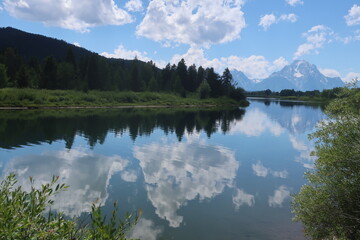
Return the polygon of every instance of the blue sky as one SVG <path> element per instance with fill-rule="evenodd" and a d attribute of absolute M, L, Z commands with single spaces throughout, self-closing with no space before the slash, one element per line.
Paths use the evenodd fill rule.
<path fill-rule="evenodd" d="M 296 59 L 304 59 L 318 66 L 322 73 L 331 77 L 338 76 L 347 81 L 360 75 L 360 3 L 356 0 L 201 0 L 30 0 L 2 0 L 0 4 L 0 27 L 9 26 L 30 32 L 65 40 L 105 56 L 132 59 L 136 56 L 143 61 L 153 60 L 161 68 L 167 63 L 176 63 L 183 57 L 188 65 L 193 64 L 214 68 L 220 72 L 226 67 L 242 71 L 251 79 L 261 79 L 278 70 Z"/>

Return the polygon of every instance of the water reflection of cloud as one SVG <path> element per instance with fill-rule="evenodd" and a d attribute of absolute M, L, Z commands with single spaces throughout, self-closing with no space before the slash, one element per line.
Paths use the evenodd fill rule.
<path fill-rule="evenodd" d="M 124 171 L 121 173 L 121 177 L 124 181 L 129 182 L 136 182 L 137 180 L 137 176 L 138 178 L 136 171 L 130 170 L 126 171 Z"/>
<path fill-rule="evenodd" d="M 192 139 L 189 141 L 164 144 L 154 143 L 134 148 L 134 155 L 139 161 L 143 172 L 149 199 L 156 209 L 156 213 L 159 217 L 168 221 L 171 227 L 179 227 L 183 220 L 182 216 L 177 215 L 176 211 L 188 201 L 196 199 L 197 197 L 201 200 L 205 199 L 209 199 L 223 192 L 225 187 L 232 187 L 239 164 L 236 160 L 234 152 L 226 148 L 219 146 L 211 146 L 200 140 Z"/>
<path fill-rule="evenodd" d="M 108 197 L 107 189 L 111 176 L 115 173 L 122 171 L 128 165 L 128 161 L 116 155 L 110 156 L 99 155 L 80 149 L 74 149 L 67 151 L 46 152 L 40 155 L 32 155 L 21 157 L 17 157 L 11 160 L 6 166 L 4 171 L 4 175 L 14 172 L 17 176 L 18 182 L 25 190 L 30 190 L 30 186 L 29 177 L 32 176 L 35 180 L 34 187 L 39 187 L 43 184 L 47 183 L 51 181 L 52 176 L 60 176 L 60 182 L 71 186 L 68 190 L 60 193 L 57 197 L 52 209 L 63 212 L 67 215 L 73 217 L 78 216 L 83 212 L 90 212 L 92 203 L 96 201 L 101 205 L 105 204 Z"/>
<path fill-rule="evenodd" d="M 158 236 L 162 233 L 162 229 L 158 227 L 156 227 L 154 223 L 150 220 L 143 218 L 141 218 L 135 226 L 130 232 L 128 236 L 129 239 L 135 239 L 150 240 L 154 240 L 158 239 Z"/>
<path fill-rule="evenodd" d="M 241 189 L 236 189 L 232 199 L 234 205 L 236 210 L 240 210 L 238 209 L 243 205 L 247 205 L 250 207 L 251 207 L 255 204 L 255 200 L 254 195 L 249 194 L 245 192 Z"/>
<path fill-rule="evenodd" d="M 260 161 L 255 164 L 252 164 L 252 168 L 255 175 L 261 177 L 267 177 L 269 173 L 270 174 L 274 177 L 282 178 L 286 178 L 288 177 L 288 173 L 286 170 L 280 171 L 275 171 L 271 169 L 266 167 L 260 162 Z"/>
<path fill-rule="evenodd" d="M 246 112 L 245 117 L 240 121 L 233 122 L 230 128 L 230 134 L 242 133 L 248 136 L 259 136 L 268 130 L 275 136 L 280 136 L 284 131 L 280 124 L 272 120 L 268 115 L 257 108 L 255 108 Z"/>
<path fill-rule="evenodd" d="M 290 141 L 292 145 L 295 150 L 299 151 L 300 155 L 296 157 L 296 161 L 301 163 L 305 168 L 313 169 L 314 164 L 316 157 L 312 156 L 311 157 L 311 152 L 315 149 L 313 148 L 315 147 L 311 146 L 311 142 L 307 143 L 309 144 L 307 145 L 303 142 L 292 135 L 290 135 Z"/>
<path fill-rule="evenodd" d="M 286 198 L 287 198 L 290 196 L 290 192 L 288 188 L 285 186 L 283 185 L 274 191 L 274 195 L 273 196 L 269 196 L 268 203 L 270 207 L 282 207 L 282 205 Z"/>

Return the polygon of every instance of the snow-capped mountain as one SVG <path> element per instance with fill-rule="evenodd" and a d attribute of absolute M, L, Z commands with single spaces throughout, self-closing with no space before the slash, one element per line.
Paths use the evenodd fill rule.
<path fill-rule="evenodd" d="M 239 86 L 243 88 L 248 91 L 263 90 L 269 89 L 273 91 L 280 91 L 283 89 L 291 89 L 303 91 L 316 90 L 331 89 L 331 88 L 344 86 L 344 82 L 338 77 L 332 78 L 324 76 L 317 68 L 314 64 L 311 64 L 303 60 L 296 60 L 291 64 L 286 66 L 281 70 L 272 74 L 267 78 L 258 83 L 256 83 L 249 79 L 247 80 L 251 83 L 246 82 L 246 79 L 243 77 L 238 81 L 237 77 L 239 74 L 235 73 L 233 76 L 234 80 L 238 82 Z"/>

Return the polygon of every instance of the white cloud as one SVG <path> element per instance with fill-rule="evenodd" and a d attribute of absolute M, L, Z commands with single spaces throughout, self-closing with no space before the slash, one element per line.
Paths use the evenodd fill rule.
<path fill-rule="evenodd" d="M 80 43 L 76 42 L 73 43 L 73 44 L 78 47 L 81 47 Z"/>
<path fill-rule="evenodd" d="M 352 72 L 348 73 L 343 79 L 343 81 L 347 83 L 351 82 L 356 79 L 358 79 L 360 82 L 360 73 Z"/>
<path fill-rule="evenodd" d="M 285 186 L 283 185 L 274 191 L 274 195 L 269 197 L 268 202 L 269 206 L 272 207 L 281 207 L 286 198 L 287 198 L 290 196 L 290 192 L 288 188 Z"/>
<path fill-rule="evenodd" d="M 141 0 L 130 0 L 125 4 L 125 8 L 129 11 L 134 12 L 138 12 L 143 10 L 143 5 Z"/>
<path fill-rule="evenodd" d="M 277 17 L 273 14 L 267 14 L 260 18 L 259 26 L 264 27 L 262 28 L 266 31 L 271 25 L 276 24 L 282 21 L 286 21 L 291 22 L 293 23 L 297 21 L 297 17 L 295 14 L 291 13 L 292 14 L 283 14 L 279 17 Z"/>
<path fill-rule="evenodd" d="M 151 58 L 147 57 L 147 52 L 142 52 L 135 50 L 127 50 L 123 45 L 119 45 L 114 51 L 114 53 L 110 53 L 104 52 L 99 55 L 101 55 L 108 58 L 119 58 L 123 59 L 132 60 L 136 58 L 146 62 L 151 60 L 149 59 Z"/>
<path fill-rule="evenodd" d="M 252 55 L 246 58 L 235 56 L 231 56 L 227 58 L 221 58 L 222 62 L 223 62 L 231 69 L 235 69 L 243 72 L 251 79 L 263 79 L 267 77 L 275 71 L 279 70 L 289 63 L 282 57 L 279 58 L 272 62 L 270 62 L 263 56 Z"/>
<path fill-rule="evenodd" d="M 199 1 L 189 0 L 171 1 L 165 0 L 151 0 L 148 6 L 146 14 L 143 20 L 137 28 L 137 35 L 170 45 L 173 43 L 177 44 L 179 43 L 193 45 L 208 46 L 212 44 L 229 42 L 239 38 L 241 31 L 245 26 L 245 21 L 241 7 L 244 1 L 240 0 L 230 0 L 226 1 L 220 0 L 197 0 Z"/>
<path fill-rule="evenodd" d="M 287 4 L 291 5 L 292 6 L 301 5 L 305 3 L 301 0 L 286 0 Z"/>
<path fill-rule="evenodd" d="M 277 22 L 276 17 L 274 14 L 267 14 L 263 16 L 260 19 L 259 26 L 263 27 L 264 29 L 265 30 L 266 30 L 273 24 Z"/>
<path fill-rule="evenodd" d="M 108 197 L 107 189 L 111 177 L 116 173 L 123 171 L 128 164 L 128 160 L 123 159 L 118 155 L 110 156 L 99 155 L 80 149 L 73 149 L 68 151 L 46 152 L 40 155 L 32 155 L 24 157 L 17 157 L 11 160 L 6 166 L 4 172 L 6 176 L 11 172 L 16 173 L 18 182 L 25 190 L 30 190 L 31 186 L 29 179 L 31 175 L 35 180 L 34 187 L 38 188 L 42 185 L 51 181 L 52 176 L 60 176 L 60 182 L 71 186 L 70 188 L 56 195 L 56 199 L 52 209 L 63 212 L 66 216 L 75 217 L 80 216 L 81 213 L 91 211 L 91 206 L 96 200 L 101 206 L 104 205 Z"/>
<path fill-rule="evenodd" d="M 184 206 L 187 202 L 198 198 L 199 200 L 210 199 L 223 192 L 226 187 L 233 187 L 239 164 L 235 157 L 235 152 L 223 147 L 207 145 L 203 140 L 194 138 L 189 141 L 170 143 L 154 143 L 142 146 L 138 146 L 134 147 L 134 155 L 140 162 L 146 184 L 146 188 L 149 200 L 156 209 L 156 213 L 159 217 L 168 221 L 171 227 L 179 227 L 183 221 L 183 217 L 177 214 L 177 210 Z"/>
<path fill-rule="evenodd" d="M 301 56 L 313 53 L 317 54 L 319 53 L 318 49 L 323 48 L 324 44 L 332 41 L 331 37 L 334 35 L 334 32 L 329 28 L 323 25 L 318 25 L 313 27 L 305 33 L 303 35 L 306 39 L 306 43 L 300 45 L 294 55 L 294 59 L 296 59 L 300 57 Z"/>
<path fill-rule="evenodd" d="M 319 68 L 319 71 L 324 75 L 327 77 L 341 77 L 340 73 L 337 70 L 333 69 L 325 69 Z"/>
<path fill-rule="evenodd" d="M 121 25 L 129 23 L 133 21 L 133 18 L 124 10 L 117 6 L 114 0 L 92 0 L 94 1 L 82 0 L 46 1 L 39 0 L 4 0 L 4 9 L 11 15 L 17 18 L 44 23 L 46 25 L 55 26 L 87 33 L 91 27 L 106 25 Z"/>
<path fill-rule="evenodd" d="M 194 47 L 190 47 L 188 51 L 184 54 L 182 55 L 178 54 L 174 55 L 170 62 L 173 64 L 177 64 L 182 58 L 186 61 L 187 65 L 191 65 L 194 64 L 198 66 L 203 66 L 204 68 L 208 67 L 212 67 L 218 71 L 220 71 L 224 69 L 224 65 L 220 60 L 216 58 L 211 60 L 207 59 L 204 54 L 204 50 L 200 48 Z"/>
<path fill-rule="evenodd" d="M 157 228 L 153 222 L 153 221 L 143 218 L 141 218 L 134 227 L 134 228 L 131 229 L 130 232 L 127 237 L 130 239 L 135 239 L 150 240 L 154 240 L 158 239 L 158 236 L 162 233 L 162 229 L 158 227 Z"/>
<path fill-rule="evenodd" d="M 245 192 L 241 189 L 236 189 L 232 199 L 234 205 L 236 210 L 240 210 L 238 209 L 243 205 L 247 205 L 250 207 L 251 207 L 255 204 L 255 200 L 254 195 L 249 194 Z"/>
<path fill-rule="evenodd" d="M 222 58 L 207 59 L 203 49 L 196 47 L 190 47 L 188 51 L 184 55 L 177 54 L 169 61 L 173 64 L 177 64 L 183 57 L 188 66 L 194 64 L 198 66 L 209 67 L 213 67 L 216 71 L 221 73 L 226 67 L 232 70 L 234 69 L 240 71 L 244 72 L 250 79 L 262 79 L 267 77 L 273 72 L 279 70 L 289 63 L 282 57 L 279 58 L 272 62 L 270 62 L 262 56 L 253 55 L 246 58 L 237 56 L 222 57 Z"/>
<path fill-rule="evenodd" d="M 285 14 L 281 15 L 279 19 L 283 21 L 287 21 L 292 22 L 292 23 L 297 21 L 297 16 L 295 14 L 291 13 L 292 14 Z"/>
<path fill-rule="evenodd" d="M 167 63 L 166 62 L 161 60 L 160 61 L 151 59 L 146 55 L 149 53 L 145 52 L 141 52 L 137 50 L 130 50 L 126 49 L 123 45 L 119 45 L 114 51 L 114 53 L 112 53 L 104 52 L 99 55 L 101 55 L 108 58 L 112 58 L 123 59 L 132 60 L 136 58 L 139 60 L 146 62 L 153 61 L 156 65 L 157 66 L 161 68 L 165 67 Z"/>
<path fill-rule="evenodd" d="M 348 15 L 347 15 L 344 17 L 348 26 L 351 26 L 360 25 L 360 6 L 354 4 L 350 10 L 348 11 Z"/>

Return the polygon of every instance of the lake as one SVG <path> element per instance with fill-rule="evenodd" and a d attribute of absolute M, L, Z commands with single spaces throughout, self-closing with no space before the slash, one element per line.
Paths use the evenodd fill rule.
<path fill-rule="evenodd" d="M 53 175 L 60 176 L 61 182 L 70 185 L 70 189 L 58 195 L 52 210 L 64 212 L 69 217 L 85 217 L 95 201 L 102 206 L 105 213 L 110 215 L 114 201 L 118 201 L 122 216 L 126 211 L 134 212 L 142 208 L 142 218 L 131 233 L 131 237 L 147 239 L 305 239 L 301 224 L 292 222 L 292 215 L 290 206 L 291 194 L 297 193 L 302 185 L 307 183 L 302 174 L 313 167 L 314 158 L 310 156 L 314 144 L 306 136 L 314 130 L 317 122 L 325 117 L 320 106 L 287 101 L 252 99 L 249 108 L 212 109 L 172 109 L 166 108 L 148 109 L 54 110 L 2 111 L 0 118 L 0 170 L 3 177 L 11 172 L 16 172 L 20 185 L 29 190 L 29 176 L 33 177 L 37 186 L 49 181 Z"/>

